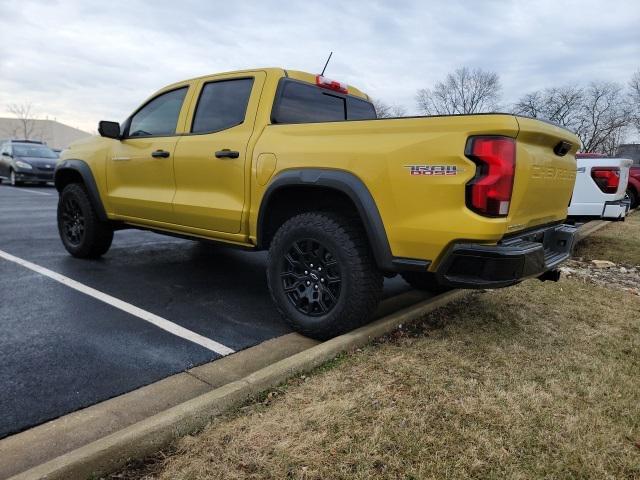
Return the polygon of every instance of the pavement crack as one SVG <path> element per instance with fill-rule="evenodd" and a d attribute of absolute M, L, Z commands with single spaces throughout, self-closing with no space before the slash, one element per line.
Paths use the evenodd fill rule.
<path fill-rule="evenodd" d="M 206 384 L 213 388 L 217 388 L 217 386 L 206 380 L 206 379 L 199 376 L 189 370 L 188 370 L 184 372 L 197 380 Z"/>

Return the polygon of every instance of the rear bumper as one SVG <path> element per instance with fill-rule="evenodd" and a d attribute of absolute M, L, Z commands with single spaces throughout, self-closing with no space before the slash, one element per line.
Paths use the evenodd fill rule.
<path fill-rule="evenodd" d="M 499 288 L 513 285 L 527 278 L 541 276 L 546 272 L 555 268 L 570 257 L 574 245 L 577 229 L 571 225 L 562 224 L 529 232 L 525 234 L 505 239 L 496 245 L 481 245 L 469 243 L 459 243 L 452 246 L 441 263 L 436 273 L 439 282 L 443 285 L 459 288 Z"/>
<path fill-rule="evenodd" d="M 582 203 L 572 204 L 569 208 L 569 217 L 575 219 L 585 219 L 589 218 L 593 219 L 616 220 L 623 220 L 630 209 L 630 202 L 624 199 L 623 199 L 595 203 Z"/>
<path fill-rule="evenodd" d="M 630 207 L 629 203 L 625 200 L 620 200 L 618 201 L 614 201 L 606 202 L 601 215 L 603 219 L 612 220 L 620 220 L 624 219 Z"/>

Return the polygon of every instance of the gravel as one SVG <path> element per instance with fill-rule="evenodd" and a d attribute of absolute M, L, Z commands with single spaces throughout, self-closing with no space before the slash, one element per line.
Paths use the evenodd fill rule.
<path fill-rule="evenodd" d="M 587 261 L 582 258 L 575 258 L 566 262 L 560 269 L 564 276 L 577 279 L 603 287 L 621 290 L 635 295 L 640 296 L 640 267 L 626 264 L 618 264 L 607 261 L 595 260 Z"/>

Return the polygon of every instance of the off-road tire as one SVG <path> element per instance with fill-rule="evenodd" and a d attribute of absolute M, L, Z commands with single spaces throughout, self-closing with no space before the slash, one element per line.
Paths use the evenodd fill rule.
<path fill-rule="evenodd" d="M 321 340 L 329 339 L 358 327 L 369 321 L 381 298 L 383 276 L 377 267 L 365 233 L 358 219 L 329 212 L 318 211 L 301 214 L 288 219 L 276 233 L 270 245 L 267 273 L 268 286 L 278 310 L 288 324 L 296 331 L 306 336 Z M 285 293 L 284 277 L 289 264 L 287 256 L 300 243 L 304 245 L 320 245 L 314 254 L 296 257 L 304 261 L 294 262 L 313 273 L 309 267 L 312 258 L 318 252 L 323 252 L 327 267 L 323 272 L 314 271 L 321 277 L 327 272 L 325 285 L 318 283 L 321 292 L 327 292 L 321 288 L 335 282 L 340 277 L 340 290 L 327 314 L 324 309 L 314 313 L 302 313 L 291 296 L 299 293 Z M 306 282 L 294 275 L 295 282 L 301 290 Z M 334 269 L 330 275 L 328 269 Z"/>
<path fill-rule="evenodd" d="M 85 189 L 81 184 L 73 183 L 64 187 L 59 198 L 57 216 L 59 235 L 66 250 L 73 256 L 79 258 L 97 258 L 109 251 L 113 238 L 113 229 L 108 223 L 100 220 L 93 207 Z M 70 234 L 71 226 L 76 226 L 82 224 L 81 233 L 76 229 Z"/>
<path fill-rule="evenodd" d="M 430 272 L 417 272 L 412 271 L 400 273 L 402 277 L 409 285 L 418 290 L 428 291 L 434 293 L 442 293 L 451 290 L 451 288 L 439 284 L 434 274 Z"/>

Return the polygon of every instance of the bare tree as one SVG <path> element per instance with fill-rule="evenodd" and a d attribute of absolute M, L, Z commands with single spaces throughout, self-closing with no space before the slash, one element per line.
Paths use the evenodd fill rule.
<path fill-rule="evenodd" d="M 14 131 L 14 136 L 20 136 L 24 139 L 29 139 L 33 137 L 35 128 L 34 114 L 31 103 L 25 103 L 21 104 L 12 104 L 7 107 L 7 110 L 15 116 L 20 121 L 20 128 Z"/>
<path fill-rule="evenodd" d="M 416 97 L 419 110 L 428 115 L 434 115 L 471 114 L 491 111 L 496 109 L 501 96 L 501 84 L 497 73 L 483 70 L 478 68 L 474 69 L 462 67 L 447 75 L 444 81 L 436 83 L 433 89 L 426 88 L 418 91 Z"/>
<path fill-rule="evenodd" d="M 390 118 L 401 117 L 406 116 L 406 112 L 405 108 L 399 105 L 390 105 L 383 102 L 377 99 L 373 99 L 372 102 L 374 105 L 378 118 Z"/>
<path fill-rule="evenodd" d="M 592 82 L 585 90 L 580 124 L 576 132 L 582 143 L 584 152 L 596 152 L 600 151 L 614 156 L 618 146 L 624 136 L 626 129 L 631 123 L 632 117 L 630 108 L 624 97 L 622 87 L 616 83 L 606 82 Z"/>
<path fill-rule="evenodd" d="M 640 132 L 640 69 L 634 73 L 629 83 L 630 90 L 629 94 L 630 108 L 632 112 L 634 125 L 639 134 Z"/>
<path fill-rule="evenodd" d="M 513 112 L 519 115 L 523 115 L 535 118 L 541 118 L 558 124 L 572 130 L 576 130 L 581 122 L 579 116 L 584 98 L 584 90 L 577 86 L 565 86 L 563 87 L 554 87 L 530 93 L 525 95 L 514 105 Z"/>
<path fill-rule="evenodd" d="M 570 86 L 549 88 L 524 95 L 513 107 L 513 113 L 548 120 L 571 130 L 577 134 L 581 141 L 583 152 L 600 152 L 613 155 L 621 142 L 632 119 L 631 110 L 625 100 L 622 87 L 618 84 L 607 82 L 592 82 L 586 87 Z"/>

